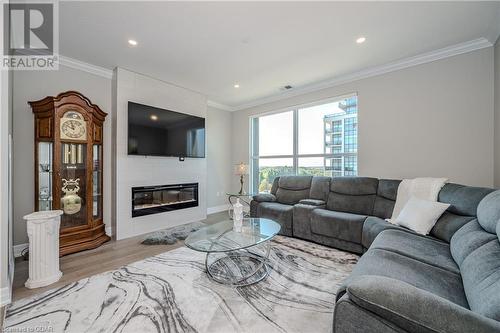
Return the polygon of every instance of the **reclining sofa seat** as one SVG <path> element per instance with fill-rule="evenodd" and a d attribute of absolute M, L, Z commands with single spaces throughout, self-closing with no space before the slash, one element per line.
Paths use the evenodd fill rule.
<path fill-rule="evenodd" d="M 383 219 L 391 217 L 400 181 L 358 177 L 325 179 L 321 176 L 323 199 L 304 198 L 293 205 L 292 218 L 292 235 L 353 252 L 365 252 L 350 275 L 337 292 L 333 326 L 334 332 L 479 332 L 500 332 L 500 192 L 487 188 L 472 187 L 456 184 L 446 184 L 439 193 L 438 201 L 451 204 L 427 236 L 419 235 L 407 229 L 388 223 Z M 274 195 L 265 195 L 252 203 L 252 213 L 257 214 L 262 201 L 277 200 Z M 272 186 L 278 188 L 279 180 Z"/>
<path fill-rule="evenodd" d="M 430 232 L 429 237 L 433 237 L 443 241 L 449 243 L 454 233 L 464 225 L 475 218 L 478 204 L 485 196 L 495 190 L 490 188 L 474 187 L 451 183 L 446 183 L 440 191 L 438 197 L 439 202 L 451 204 L 444 214 L 440 217 L 435 225 Z M 401 180 L 381 180 L 379 182 L 379 186 L 376 205 L 373 216 L 367 218 L 363 226 L 362 244 L 364 253 L 368 249 L 379 233 L 388 229 L 395 229 L 409 232 L 413 231 L 386 222 L 385 219 L 391 217 L 397 194 L 397 189 Z"/>
<path fill-rule="evenodd" d="M 293 207 L 300 202 L 306 203 L 310 205 L 321 205 L 325 202 L 330 180 L 330 177 L 297 176 L 283 176 L 274 178 L 270 194 L 260 194 L 255 196 L 251 202 L 250 207 L 250 213 L 252 217 L 258 217 L 269 218 L 281 224 L 280 235 L 293 236 Z"/>
<path fill-rule="evenodd" d="M 495 191 L 484 197 L 477 206 L 477 216 L 460 227 L 452 236 L 449 244 L 436 238 L 419 235 L 401 230 L 384 230 L 376 238 L 366 253 L 362 256 L 351 274 L 344 282 L 338 292 L 334 316 L 333 330 L 338 333 L 349 332 L 475 332 L 479 333 L 500 332 L 500 191 Z M 442 200 L 455 200 L 456 206 L 450 209 L 455 212 L 470 213 L 477 201 L 489 189 L 477 188 L 466 188 L 453 184 L 443 194 Z M 464 219 L 459 217 L 448 226 L 452 229 Z M 459 201 L 463 193 L 469 193 L 469 200 Z M 436 231 L 437 236 L 445 227 L 440 225 Z"/>
<path fill-rule="evenodd" d="M 316 207 L 300 203 L 294 206 L 294 215 L 296 223 L 293 224 L 293 236 L 356 253 L 362 253 L 367 249 L 375 237 L 383 230 L 391 228 L 398 229 L 402 228 L 388 223 L 383 219 L 391 217 L 394 206 L 400 180 L 393 180 L 364 177 L 341 177 L 331 179 L 331 182 L 326 205 L 322 207 Z"/>
<path fill-rule="evenodd" d="M 321 207 L 308 207 L 306 204 L 302 203 L 294 207 L 294 215 L 297 215 L 297 223 L 293 224 L 294 230 L 294 236 L 330 246 L 358 253 L 362 253 L 361 241 L 363 224 L 366 218 L 372 214 L 378 187 L 378 179 L 362 177 L 344 177 L 340 178 L 332 178 L 330 184 L 329 191 L 325 205 Z"/>
<path fill-rule="evenodd" d="M 366 177 L 335 177 L 287 176 L 275 178 L 270 194 L 258 194 L 251 203 L 251 217 L 267 217 L 278 221 L 282 226 L 281 234 L 312 241 L 325 245 L 356 253 L 364 253 L 383 230 L 393 229 L 412 233 L 408 229 L 388 223 L 385 219 L 391 217 L 400 180 L 379 179 Z M 449 243 L 454 233 L 464 225 L 475 218 L 477 206 L 483 197 L 494 189 L 467 186 L 449 183 L 440 190 L 438 201 L 451 204 L 449 208 L 440 218 L 431 231 L 429 236 Z"/>

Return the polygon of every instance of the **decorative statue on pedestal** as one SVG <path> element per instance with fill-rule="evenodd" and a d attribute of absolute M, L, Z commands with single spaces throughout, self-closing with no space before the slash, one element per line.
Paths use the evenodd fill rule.
<path fill-rule="evenodd" d="M 236 202 L 233 206 L 233 230 L 236 232 L 242 232 L 243 212 L 243 206 L 240 202 L 240 200 L 238 197 Z"/>

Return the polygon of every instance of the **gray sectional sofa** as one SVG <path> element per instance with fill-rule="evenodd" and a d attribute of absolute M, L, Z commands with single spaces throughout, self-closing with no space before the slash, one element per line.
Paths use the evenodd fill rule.
<path fill-rule="evenodd" d="M 449 208 L 440 218 L 428 236 L 423 236 L 385 221 L 392 213 L 400 181 L 361 177 L 344 177 L 340 178 L 297 176 L 275 178 L 270 194 L 255 195 L 251 203 L 251 216 L 270 218 L 282 224 L 282 234 L 308 240 L 363 255 L 337 293 L 333 324 L 333 332 L 500 332 L 500 191 L 488 188 L 472 187 L 449 183 L 442 188 L 437 201 L 451 204 Z"/>

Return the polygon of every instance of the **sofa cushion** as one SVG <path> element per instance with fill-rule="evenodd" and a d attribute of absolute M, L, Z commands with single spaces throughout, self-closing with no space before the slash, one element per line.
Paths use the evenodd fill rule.
<path fill-rule="evenodd" d="M 403 331 L 394 324 L 375 314 L 354 303 L 348 295 L 345 295 L 339 299 L 335 305 L 334 312 L 333 330 L 329 332 L 342 333 L 363 333 L 367 332 L 372 333 L 402 333 Z"/>
<path fill-rule="evenodd" d="M 299 201 L 299 205 L 300 204 L 315 206 L 323 206 L 325 205 L 325 201 L 321 200 L 313 199 L 303 199 Z"/>
<path fill-rule="evenodd" d="M 330 177 L 318 176 L 314 176 L 312 179 L 311 183 L 310 192 L 309 198 L 319 200 L 325 201 L 326 202 L 329 192 L 331 179 Z"/>
<path fill-rule="evenodd" d="M 378 179 L 374 178 L 366 177 L 334 177 L 331 182 L 330 191 L 341 194 L 352 195 L 371 195 L 377 193 L 378 183 Z"/>
<path fill-rule="evenodd" d="M 252 199 L 258 202 L 272 202 L 276 201 L 276 198 L 273 194 L 269 193 L 260 193 L 256 195 L 252 197 Z"/>
<path fill-rule="evenodd" d="M 263 202 L 258 205 L 257 210 L 257 217 L 267 218 L 271 219 L 279 223 L 281 226 L 280 234 L 288 236 L 292 236 L 293 214 L 293 205 L 287 205 L 275 202 Z"/>
<path fill-rule="evenodd" d="M 500 189 L 491 193 L 484 197 L 479 204 L 477 210 L 477 218 L 479 223 L 483 228 L 486 231 L 493 234 L 497 233 L 497 226 L 500 222 Z"/>
<path fill-rule="evenodd" d="M 467 300 L 463 289 L 462 280 L 460 275 L 446 269 L 441 268 L 392 251 L 374 248 L 369 250 L 361 257 L 350 276 L 344 281 L 337 294 L 337 299 L 345 293 L 346 287 L 352 282 L 361 277 L 369 275 L 381 276 L 396 279 L 426 291 L 430 292 L 461 306 L 468 308 Z"/>
<path fill-rule="evenodd" d="M 294 190 L 299 190 L 310 189 L 313 176 L 281 176 L 279 179 L 278 183 L 278 187 L 283 189 Z"/>
<path fill-rule="evenodd" d="M 372 215 L 374 203 L 377 191 L 378 183 L 378 179 L 365 177 L 337 177 L 332 179 L 327 204 L 327 209 L 331 210 L 363 215 Z"/>
<path fill-rule="evenodd" d="M 454 213 L 445 212 L 438 220 L 432 229 L 430 235 L 439 239 L 445 241 L 449 243 L 452 237 L 455 233 L 457 231 L 467 223 L 475 219 L 475 217 L 471 216 L 465 216 L 453 214 Z"/>
<path fill-rule="evenodd" d="M 464 226 L 454 234 L 450 242 L 450 251 L 456 263 L 460 266 L 467 257 L 474 251 L 484 245 L 497 238 L 495 234 L 488 233 L 480 226 L 476 219 L 475 219 Z"/>
<path fill-rule="evenodd" d="M 278 188 L 276 192 L 276 198 L 279 203 L 288 204 L 294 204 L 298 203 L 301 199 L 305 199 L 309 197 L 310 193 L 311 182 L 313 177 L 311 176 L 280 176 L 278 183 Z"/>
<path fill-rule="evenodd" d="M 377 195 L 375 199 L 373 211 L 373 215 L 384 219 L 387 218 L 391 218 L 397 194 L 398 187 L 401 180 L 396 180 L 380 179 L 378 184 Z"/>
<path fill-rule="evenodd" d="M 394 209 L 395 201 L 390 200 L 376 195 L 374 203 L 373 213 L 372 215 L 383 219 L 390 218 Z"/>
<path fill-rule="evenodd" d="M 276 194 L 278 187 L 280 177 L 278 176 L 273 179 L 273 181 L 270 192 L 271 194 L 276 195 Z"/>
<path fill-rule="evenodd" d="M 362 308 L 387 320 L 398 327 L 404 328 L 405 332 L 426 332 L 483 333 L 500 332 L 500 323 L 480 315 L 431 293 L 395 279 L 377 276 L 367 276 L 358 279 L 349 285 L 347 290 L 348 294 L 344 296 Z M 365 329 L 356 332 L 373 332 L 368 324 Z M 381 329 L 376 332 L 393 332 L 392 329 Z M 357 318 L 349 318 L 353 321 Z"/>
<path fill-rule="evenodd" d="M 453 257 L 459 266 L 462 277 L 464 288 L 471 310 L 479 313 L 487 317 L 500 321 L 500 282 L 500 244 L 497 234 L 489 232 L 482 228 L 485 226 L 491 230 L 490 220 L 491 214 L 484 216 L 480 214 L 483 218 L 483 226 L 479 224 L 478 220 L 471 221 L 455 233 L 450 242 L 450 247 Z"/>
<path fill-rule="evenodd" d="M 481 246 L 466 257 L 460 266 L 464 288 L 469 304 L 471 310 L 478 313 L 495 320 L 500 321 L 500 244 L 498 239 L 494 239 L 489 242 Z"/>
<path fill-rule="evenodd" d="M 316 209 L 311 214 L 311 231 L 316 234 L 332 237 L 351 242 L 361 243 L 361 238 L 363 223 L 367 216 L 335 211 L 332 211 L 324 209 Z"/>
<path fill-rule="evenodd" d="M 390 223 L 378 217 L 370 216 L 365 220 L 363 227 L 362 238 L 362 244 L 364 248 L 369 248 L 378 235 L 383 231 L 389 229 L 402 230 L 403 232 L 412 233 L 412 231 L 402 227 Z"/>
<path fill-rule="evenodd" d="M 451 204 L 449 205 L 448 212 L 459 215 L 476 216 L 477 208 L 480 201 L 488 194 L 495 190 L 490 188 L 474 187 L 456 184 L 452 183 L 448 183 L 443 186 L 438 196 L 438 201 Z"/>
<path fill-rule="evenodd" d="M 382 231 L 372 244 L 370 249 L 381 249 L 398 253 L 425 263 L 448 270 L 457 274 L 461 273 L 450 252 L 449 244 L 432 238 L 400 230 L 394 229 Z"/>
<path fill-rule="evenodd" d="M 389 200 L 395 201 L 397 196 L 398 187 L 401 182 L 401 180 L 384 179 L 380 179 L 378 183 L 377 193 L 378 194 L 376 195 Z"/>
<path fill-rule="evenodd" d="M 293 206 L 293 216 L 296 223 L 293 223 L 293 236 L 299 238 L 311 240 L 311 229 L 310 225 L 311 215 L 314 210 L 318 208 L 317 206 L 307 205 L 309 204 L 302 204 L 300 203 Z"/>

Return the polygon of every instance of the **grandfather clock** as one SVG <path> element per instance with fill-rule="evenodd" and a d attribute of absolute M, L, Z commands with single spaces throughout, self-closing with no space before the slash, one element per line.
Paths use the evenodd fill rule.
<path fill-rule="evenodd" d="M 88 249 L 96 248 L 111 238 L 106 235 L 103 216 L 103 124 L 107 114 L 80 93 L 73 91 L 68 91 L 53 97 L 47 97 L 39 101 L 29 102 L 35 117 L 35 145 L 34 149 L 35 173 L 35 211 L 60 209 L 65 213 L 61 216 L 60 239 L 60 256 Z"/>

